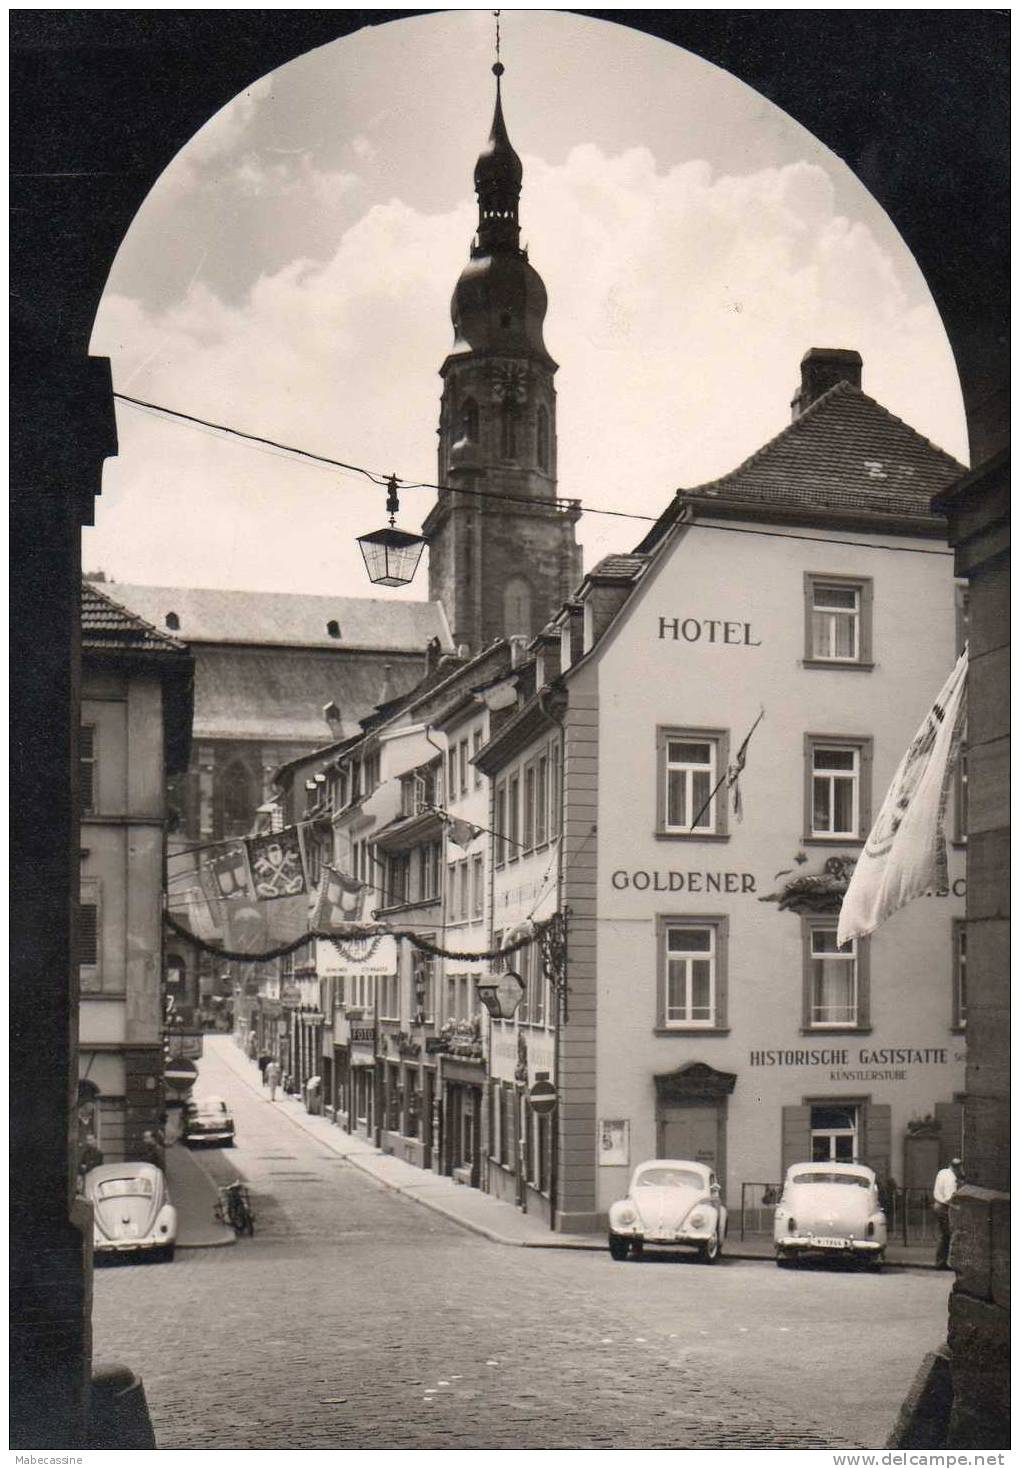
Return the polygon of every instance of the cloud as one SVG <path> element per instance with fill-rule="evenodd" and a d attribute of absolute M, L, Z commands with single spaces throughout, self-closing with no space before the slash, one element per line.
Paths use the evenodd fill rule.
<path fill-rule="evenodd" d="M 804 351 L 811 346 L 854 346 L 865 359 L 865 390 L 951 452 L 963 453 L 962 411 L 950 351 L 934 308 L 904 286 L 910 258 L 892 259 L 866 227 L 839 216 L 826 172 L 807 162 L 722 177 L 697 160 L 661 172 L 647 148 L 611 155 L 585 144 L 557 165 L 525 159 L 524 234 L 550 295 L 546 342 L 557 362 L 560 492 L 592 503 L 658 514 L 674 489 L 724 473 L 784 427 Z M 440 365 L 451 343 L 449 299 L 476 224 L 473 203 L 430 215 L 395 199 L 372 207 L 345 230 L 328 260 L 297 259 L 261 278 L 233 305 L 199 282 L 169 310 L 147 310 L 129 298 L 110 296 L 102 304 L 93 349 L 113 356 L 115 377 L 141 396 L 376 470 L 433 480 Z M 382 496 L 370 487 L 123 410 L 121 457 L 111 463 L 88 558 L 123 577 L 252 587 L 368 590 L 352 537 L 382 521 Z M 279 192 L 293 211 L 315 211 L 355 190 L 354 175 L 318 171 L 309 157 L 280 164 L 245 155 L 238 163 L 252 189 Z M 581 527 L 588 560 L 639 539 L 642 524 L 585 517 Z M 420 524 L 432 496 L 406 494 L 402 522 Z"/>

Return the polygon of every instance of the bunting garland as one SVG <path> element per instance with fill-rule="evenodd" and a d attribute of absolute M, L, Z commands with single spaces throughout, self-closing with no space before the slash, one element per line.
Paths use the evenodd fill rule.
<path fill-rule="evenodd" d="M 306 931 L 298 938 L 261 952 L 254 952 L 250 949 L 237 950 L 202 939 L 166 911 L 163 919 L 168 928 L 181 938 L 189 941 L 202 951 L 222 960 L 248 962 L 266 962 L 285 957 L 312 941 L 361 940 L 390 935 L 398 940 L 405 939 L 416 949 L 432 957 L 451 959 L 460 962 L 483 961 L 507 958 L 536 940 L 541 941 L 546 929 L 556 921 L 557 914 L 542 920 L 530 920 L 514 930 L 514 940 L 498 948 L 482 952 L 471 952 L 451 950 L 431 942 L 415 931 L 360 924 L 349 924 L 329 931 L 317 929 Z"/>

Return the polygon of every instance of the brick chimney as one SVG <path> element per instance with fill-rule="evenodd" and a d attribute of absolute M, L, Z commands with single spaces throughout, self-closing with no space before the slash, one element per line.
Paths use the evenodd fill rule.
<path fill-rule="evenodd" d="M 801 360 L 801 386 L 791 403 L 792 417 L 794 421 L 823 394 L 840 382 L 846 382 L 860 390 L 862 383 L 862 358 L 856 350 L 841 349 L 811 348 Z"/>

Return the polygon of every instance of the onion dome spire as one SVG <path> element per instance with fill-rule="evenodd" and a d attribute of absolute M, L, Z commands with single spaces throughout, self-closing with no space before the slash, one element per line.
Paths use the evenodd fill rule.
<path fill-rule="evenodd" d="M 479 156 L 474 173 L 474 182 L 479 205 L 478 252 L 484 254 L 519 252 L 519 234 L 518 207 L 523 177 L 523 166 L 509 139 L 503 114 L 501 94 L 501 78 L 506 69 L 498 59 L 492 69 L 496 79 L 496 102 L 488 143 Z"/>

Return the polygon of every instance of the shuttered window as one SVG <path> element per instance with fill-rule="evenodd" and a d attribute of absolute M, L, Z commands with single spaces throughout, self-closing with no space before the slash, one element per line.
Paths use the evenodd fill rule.
<path fill-rule="evenodd" d="M 81 903 L 79 911 L 78 940 L 79 967 L 94 966 L 98 963 L 98 906 L 94 903 Z"/>

